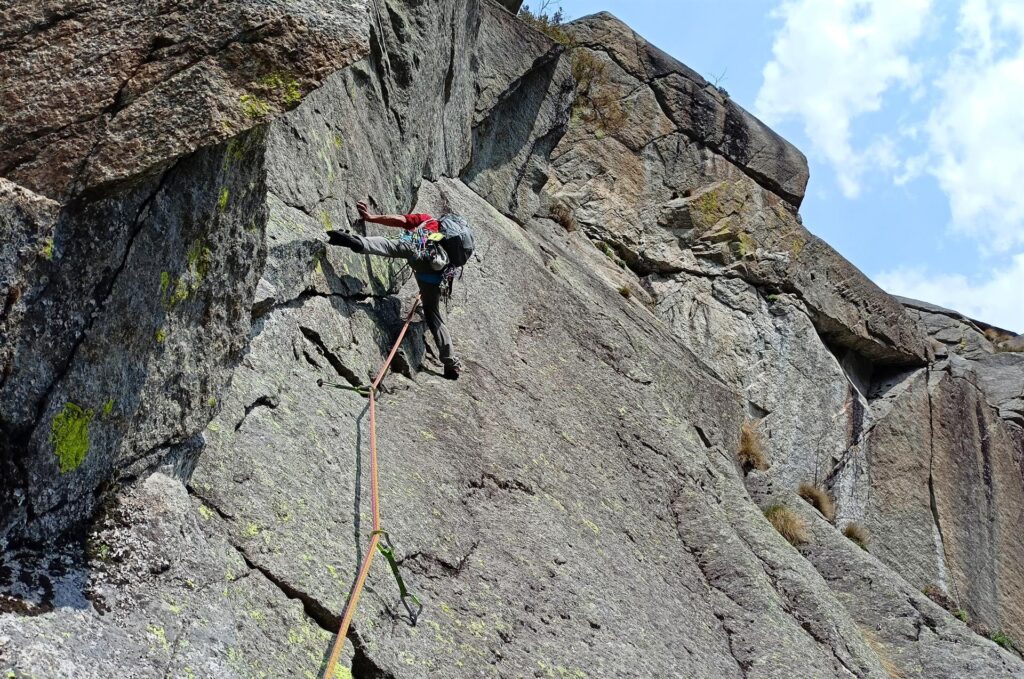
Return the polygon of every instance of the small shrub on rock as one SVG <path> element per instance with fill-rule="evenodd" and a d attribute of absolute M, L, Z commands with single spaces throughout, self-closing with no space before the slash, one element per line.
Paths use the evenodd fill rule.
<path fill-rule="evenodd" d="M 632 288 L 628 285 L 624 285 L 620 287 L 619 286 L 618 290 L 621 296 L 628 299 L 628 298 L 632 297 L 633 291 L 632 293 Z"/>
<path fill-rule="evenodd" d="M 746 421 L 741 428 L 741 436 L 738 456 L 741 467 L 745 473 L 755 469 L 762 471 L 768 470 L 769 466 L 760 433 L 757 429 L 755 423 L 751 421 Z"/>
<path fill-rule="evenodd" d="M 788 541 L 795 546 L 808 542 L 810 536 L 808 527 L 804 520 L 791 509 L 783 504 L 773 504 L 764 510 L 764 514 L 776 530 Z"/>
<path fill-rule="evenodd" d="M 1001 630 L 996 630 L 989 635 L 990 639 L 1005 649 L 1010 651 L 1019 653 L 1016 642 L 1003 631 Z"/>
<path fill-rule="evenodd" d="M 564 11 L 560 6 L 556 6 L 549 0 L 543 0 L 537 10 L 532 10 L 529 5 L 523 5 L 519 12 L 520 19 L 557 42 L 565 46 L 573 46 L 573 41 L 570 34 L 562 27 L 565 21 Z"/>
<path fill-rule="evenodd" d="M 577 84 L 576 89 L 576 101 L 573 108 L 574 117 L 596 127 L 600 137 L 609 133 L 613 134 L 621 130 L 627 121 L 628 115 L 622 103 L 614 90 L 607 72 L 607 64 L 599 58 L 595 52 L 585 49 L 580 49 L 574 52 L 572 62 L 572 72 Z"/>
<path fill-rule="evenodd" d="M 865 528 L 856 522 L 850 522 L 843 531 L 844 536 L 856 544 L 865 551 L 868 551 L 869 534 Z"/>
<path fill-rule="evenodd" d="M 826 491 L 809 482 L 804 482 L 799 486 L 798 493 L 800 497 L 816 508 L 823 517 L 830 522 L 834 521 L 835 515 L 835 508 L 833 500 Z"/>

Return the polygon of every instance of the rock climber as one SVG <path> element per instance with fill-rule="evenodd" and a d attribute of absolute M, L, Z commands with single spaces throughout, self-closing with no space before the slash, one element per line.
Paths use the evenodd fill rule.
<path fill-rule="evenodd" d="M 431 215 L 415 213 L 402 215 L 377 215 L 370 212 L 367 203 L 361 201 L 356 204 L 359 215 L 366 222 L 404 229 L 409 236 L 398 239 L 376 236 L 361 236 L 345 231 L 334 230 L 327 233 L 330 244 L 351 249 L 355 252 L 408 260 L 420 288 L 424 317 L 439 352 L 439 357 L 444 367 L 444 378 L 457 380 L 461 371 L 461 361 L 454 355 L 452 339 L 445 323 L 441 308 L 444 289 L 443 273 L 449 265 L 448 253 L 430 236 L 439 232 L 439 221 Z"/>

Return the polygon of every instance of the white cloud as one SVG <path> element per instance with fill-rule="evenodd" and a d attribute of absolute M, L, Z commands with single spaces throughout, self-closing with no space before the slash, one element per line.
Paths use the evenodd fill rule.
<path fill-rule="evenodd" d="M 971 280 L 960 274 L 943 274 L 931 275 L 921 269 L 898 269 L 875 277 L 876 282 L 888 292 L 932 303 L 958 311 L 973 318 L 1017 332 L 1024 332 L 1024 304 L 1021 299 L 1024 288 L 1024 253 L 1015 255 L 1006 267 L 996 269 L 980 280 Z"/>
<path fill-rule="evenodd" d="M 824 155 L 836 170 L 840 186 L 847 197 L 855 197 L 859 194 L 861 176 L 868 168 L 880 166 L 891 170 L 895 160 L 891 144 L 884 140 L 876 140 L 857 150 L 851 138 L 851 123 L 860 115 L 881 110 L 884 94 L 893 86 L 914 87 L 919 82 L 920 70 L 907 56 L 907 52 L 923 31 L 931 8 L 932 0 L 785 0 L 773 13 L 784 22 L 774 41 L 773 58 L 764 68 L 764 80 L 755 104 L 756 112 L 770 124 L 793 118 L 801 120 L 814 147 Z"/>
<path fill-rule="evenodd" d="M 938 82 L 941 100 L 928 119 L 929 153 L 929 170 L 949 197 L 954 229 L 978 239 L 984 251 L 1004 252 L 1024 243 L 1024 65 L 1024 4 L 1017 0 L 965 0 L 961 7 L 958 28 L 959 44 L 951 59 L 948 69 Z"/>

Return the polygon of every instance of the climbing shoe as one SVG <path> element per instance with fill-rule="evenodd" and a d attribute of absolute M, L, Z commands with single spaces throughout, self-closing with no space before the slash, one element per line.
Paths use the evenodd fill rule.
<path fill-rule="evenodd" d="M 331 245 L 339 246 L 347 248 L 359 253 L 363 251 L 363 244 L 360 238 L 346 231 L 341 231 L 333 230 L 327 232 L 328 240 Z"/>
<path fill-rule="evenodd" d="M 443 377 L 450 380 L 457 380 L 461 373 L 461 362 L 457 359 L 450 359 L 444 362 L 444 370 Z"/>

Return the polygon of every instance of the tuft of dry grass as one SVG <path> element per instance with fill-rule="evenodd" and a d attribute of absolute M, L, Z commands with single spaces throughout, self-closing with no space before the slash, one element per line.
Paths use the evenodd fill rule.
<path fill-rule="evenodd" d="M 992 344 L 997 345 L 1014 337 L 1013 335 L 999 330 L 995 328 L 989 327 L 984 330 L 984 335 Z"/>
<path fill-rule="evenodd" d="M 799 496 L 817 509 L 830 523 L 834 521 L 835 515 L 835 506 L 833 501 L 829 494 L 824 490 L 809 482 L 805 482 L 800 484 L 798 491 Z"/>
<path fill-rule="evenodd" d="M 877 658 L 890 679 L 905 679 L 906 677 L 901 668 L 897 666 L 889 654 L 887 648 L 874 632 L 861 626 L 860 630 L 863 637 Z"/>
<path fill-rule="evenodd" d="M 745 473 L 753 469 L 764 471 L 768 469 L 769 465 L 760 433 L 753 421 L 746 421 L 742 427 L 738 456 L 741 467 Z"/>
<path fill-rule="evenodd" d="M 859 546 L 863 550 L 868 551 L 869 534 L 863 526 L 855 522 L 851 522 L 844 528 L 843 532 L 844 536 Z"/>
<path fill-rule="evenodd" d="M 628 299 L 632 296 L 633 292 L 631 287 L 627 284 L 619 287 L 618 291 L 621 296 Z"/>
<path fill-rule="evenodd" d="M 577 228 L 577 223 L 572 209 L 560 200 L 552 204 L 548 211 L 551 219 L 558 223 L 568 232 L 574 232 Z"/>
<path fill-rule="evenodd" d="M 1024 352 L 1024 343 L 1020 342 L 1011 342 L 1017 338 L 1014 334 L 990 327 L 983 331 L 985 337 L 993 346 L 996 352 Z"/>
<path fill-rule="evenodd" d="M 795 546 L 808 542 L 810 537 L 809 529 L 805 521 L 790 508 L 781 503 L 772 505 L 764 510 L 764 515 L 778 532 L 788 541 Z"/>

